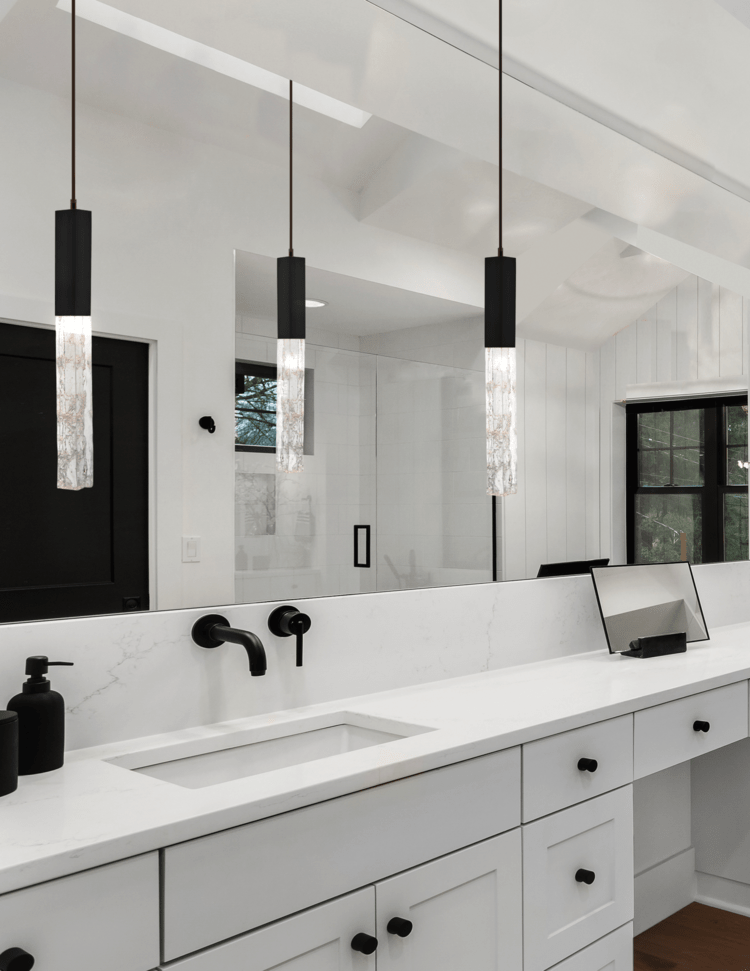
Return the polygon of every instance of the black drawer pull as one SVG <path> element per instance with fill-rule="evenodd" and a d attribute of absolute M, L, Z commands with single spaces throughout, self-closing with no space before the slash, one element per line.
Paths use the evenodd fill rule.
<path fill-rule="evenodd" d="M 580 883 L 584 883 L 590 885 L 594 883 L 595 879 L 595 872 L 582 868 L 577 870 L 575 876 L 575 880 Z"/>
<path fill-rule="evenodd" d="M 710 723 L 706 721 L 698 721 L 698 720 L 693 723 L 693 730 L 696 732 L 701 732 L 708 733 L 710 729 Z"/>
<path fill-rule="evenodd" d="M 369 955 L 375 952 L 378 946 L 378 940 L 374 937 L 365 933 L 357 933 L 351 942 L 351 948 L 354 950 L 364 954 Z"/>
<path fill-rule="evenodd" d="M 577 766 L 580 771 L 585 771 L 593 773 L 598 769 L 598 764 L 597 760 L 585 758 L 582 758 L 578 761 Z"/>
<path fill-rule="evenodd" d="M 413 929 L 413 923 L 405 918 L 395 917 L 388 922 L 386 929 L 389 934 L 398 936 L 404 938 L 410 935 Z"/>
<path fill-rule="evenodd" d="M 34 967 L 35 961 L 33 956 L 21 948 L 13 947 L 0 953 L 0 971 L 30 971 Z"/>

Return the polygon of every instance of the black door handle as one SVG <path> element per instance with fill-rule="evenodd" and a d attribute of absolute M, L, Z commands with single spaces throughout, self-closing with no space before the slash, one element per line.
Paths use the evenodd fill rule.
<path fill-rule="evenodd" d="M 357 933 L 351 942 L 351 949 L 367 955 L 374 953 L 378 946 L 378 939 L 365 933 Z"/>
<path fill-rule="evenodd" d="M 577 870 L 575 876 L 575 880 L 580 883 L 584 883 L 590 885 L 594 883 L 595 879 L 595 872 L 582 868 Z"/>
<path fill-rule="evenodd" d="M 580 771 L 586 771 L 593 773 L 597 770 L 598 766 L 597 760 L 582 758 L 578 761 L 577 766 Z"/>
<path fill-rule="evenodd" d="M 34 967 L 35 961 L 33 956 L 21 948 L 13 947 L 0 953 L 0 971 L 30 971 Z"/>
<path fill-rule="evenodd" d="M 388 933 L 394 935 L 404 938 L 410 935 L 413 929 L 413 923 L 406 919 L 398 917 L 393 917 L 388 923 L 386 928 Z"/>
<path fill-rule="evenodd" d="M 693 730 L 696 732 L 701 732 L 708 733 L 710 729 L 710 723 L 706 721 L 698 721 L 698 720 L 693 723 Z"/>

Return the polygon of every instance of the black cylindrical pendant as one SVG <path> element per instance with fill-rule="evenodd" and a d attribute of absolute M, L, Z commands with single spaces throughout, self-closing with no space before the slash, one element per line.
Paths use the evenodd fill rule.
<path fill-rule="evenodd" d="M 55 212 L 55 316 L 82 316 L 87 317 L 91 315 L 91 264 L 92 242 L 92 220 L 90 211 L 75 209 L 68 209 Z"/>
<path fill-rule="evenodd" d="M 305 259 L 301 257 L 289 256 L 277 259 L 277 295 L 278 339 L 305 339 Z"/>
<path fill-rule="evenodd" d="M 18 785 L 18 773 L 19 730 L 18 715 L 14 711 L 0 711 L 0 796 L 6 795 L 16 790 Z"/>
<path fill-rule="evenodd" d="M 516 347 L 516 258 L 503 256 L 485 258 L 485 347 Z"/>

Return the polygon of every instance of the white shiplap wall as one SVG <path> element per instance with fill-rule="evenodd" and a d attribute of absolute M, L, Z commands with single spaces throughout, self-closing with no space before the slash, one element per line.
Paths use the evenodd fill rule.
<path fill-rule="evenodd" d="M 635 322 L 604 343 L 600 349 L 601 429 L 600 512 L 601 556 L 612 556 L 616 563 L 623 559 L 625 500 L 624 460 L 624 411 L 612 403 L 625 399 L 628 385 L 699 381 L 747 375 L 748 335 L 750 301 L 731 291 L 691 275 Z"/>
<path fill-rule="evenodd" d="M 503 579 L 518 579 L 535 576 L 541 563 L 597 557 L 600 549 L 600 396 L 599 351 L 591 352 L 522 339 L 517 346 L 519 493 L 503 500 L 504 536 Z"/>
<path fill-rule="evenodd" d="M 624 400 L 628 385 L 699 381 L 748 375 L 750 301 L 713 283 L 691 275 L 636 321 L 593 351 L 586 351 L 528 340 L 518 341 L 518 397 L 519 493 L 503 501 L 503 579 L 535 577 L 540 563 L 609 556 L 617 563 L 625 560 L 625 412 L 616 402 Z"/>

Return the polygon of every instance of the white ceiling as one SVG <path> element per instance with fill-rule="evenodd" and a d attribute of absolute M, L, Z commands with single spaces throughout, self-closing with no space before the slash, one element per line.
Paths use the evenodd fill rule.
<path fill-rule="evenodd" d="M 750 0 L 629 0 L 618 4 L 589 0 L 504 0 L 504 55 L 548 88 L 545 112 L 528 110 L 535 90 L 506 84 L 506 170 L 503 174 L 503 244 L 507 254 L 547 261 L 557 235 L 596 207 L 639 225 L 648 224 L 699 247 L 703 239 L 726 259 L 748 262 L 750 222 L 732 194 L 725 193 L 732 216 L 720 221 L 698 192 L 679 181 L 690 167 L 701 179 L 750 188 L 750 128 L 740 124 L 750 83 Z M 488 64 L 497 62 L 497 0 L 236 0 L 107 0 L 109 6 L 303 84 L 374 115 L 360 130 L 301 106 L 295 109 L 295 170 L 332 187 L 347 215 L 384 231 L 413 238 L 477 260 L 496 251 L 499 231 L 497 148 L 497 74 Z M 276 168 L 287 166 L 287 103 L 283 98 L 108 28 L 81 19 L 78 28 L 78 96 L 85 103 L 219 148 L 248 155 Z M 593 256 L 588 251 L 560 286 L 539 296 L 538 305 L 518 329 L 527 336 L 589 348 L 621 329 L 659 299 L 686 272 L 663 260 L 644 257 L 619 258 L 623 244 L 610 235 Z M 69 89 L 69 15 L 56 7 L 57 0 L 0 0 L 0 76 L 67 97 Z M 334 298 L 315 320 L 322 326 L 362 335 L 477 314 L 477 308 L 310 268 L 309 292 L 327 287 Z M 275 311 L 274 261 L 239 253 L 237 295 L 239 312 L 271 317 Z M 622 151 L 620 170 L 601 149 L 612 129 L 649 148 L 648 165 Z M 598 121 L 575 135 L 575 117 L 552 116 L 553 97 Z M 671 181 L 656 173 L 660 164 L 674 156 L 682 167 Z M 563 152 L 548 149 L 553 131 Z"/>

